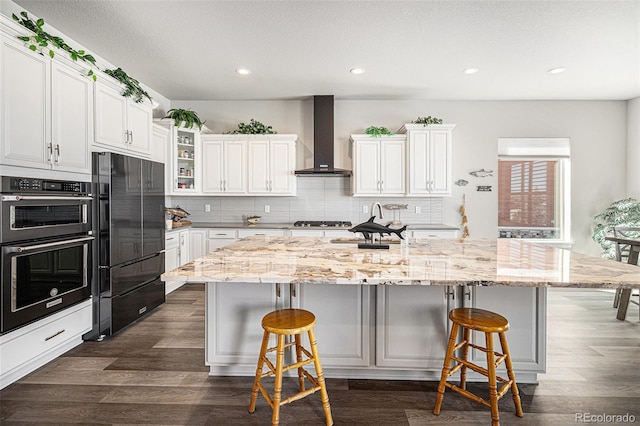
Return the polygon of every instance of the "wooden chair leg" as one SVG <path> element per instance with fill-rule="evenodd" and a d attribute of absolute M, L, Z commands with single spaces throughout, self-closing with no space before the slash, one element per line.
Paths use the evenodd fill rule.
<path fill-rule="evenodd" d="M 498 402 L 497 389 L 496 370 L 495 357 L 492 332 L 485 332 L 487 367 L 489 387 L 489 394 L 492 422 L 492 426 L 499 426 L 499 417 Z"/>
<path fill-rule="evenodd" d="M 299 333 L 294 336 L 295 340 L 296 357 L 297 363 L 301 363 L 303 358 L 302 359 L 301 341 L 301 337 Z M 302 366 L 297 369 L 298 373 L 299 391 L 301 392 L 305 390 L 303 367 Z"/>
<path fill-rule="evenodd" d="M 329 426 L 333 425 L 333 421 L 330 406 L 328 395 L 326 388 L 324 376 L 316 344 L 315 334 L 313 329 L 309 329 L 308 334 L 312 355 L 314 359 L 314 363 L 318 384 L 320 387 L 321 400 L 326 419 L 326 425 Z"/>
<path fill-rule="evenodd" d="M 259 385 L 263 369 L 264 361 L 266 354 L 268 346 L 270 333 L 266 330 L 263 335 L 263 339 L 259 356 L 257 366 L 251 397 L 250 405 L 248 411 L 252 414 L 255 410 L 256 401 L 259 390 Z"/>
<path fill-rule="evenodd" d="M 461 359 L 466 361 L 468 358 L 468 349 L 469 349 L 468 345 L 470 341 L 471 330 L 465 327 L 463 329 L 463 339 L 466 343 L 462 348 Z M 466 365 L 462 365 L 460 372 L 460 389 L 466 389 L 466 377 L 467 369 Z"/>
<path fill-rule="evenodd" d="M 499 335 L 501 345 L 503 353 L 506 355 L 505 361 L 505 365 L 507 370 L 508 378 L 512 381 L 511 390 L 512 396 L 514 403 L 516 411 L 516 415 L 519 417 L 523 417 L 523 413 L 521 405 L 521 401 L 515 377 L 513 370 L 512 362 L 508 345 L 505 333 L 501 332 Z"/>
<path fill-rule="evenodd" d="M 284 351 L 285 343 L 285 335 L 277 335 L 277 342 L 276 365 L 276 371 L 274 387 L 272 422 L 272 426 L 277 426 L 279 423 L 279 416 L 281 399 L 283 378 Z"/>
<path fill-rule="evenodd" d="M 444 396 L 445 386 L 446 381 L 449 375 L 451 360 L 452 358 L 458 331 L 458 325 L 453 324 L 451 330 L 446 352 L 440 381 L 438 386 L 435 405 L 433 411 L 433 415 L 439 415 L 442 401 Z"/>

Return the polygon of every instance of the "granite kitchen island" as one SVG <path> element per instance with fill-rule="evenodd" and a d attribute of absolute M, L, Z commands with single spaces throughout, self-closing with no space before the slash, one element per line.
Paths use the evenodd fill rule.
<path fill-rule="evenodd" d="M 388 250 L 358 249 L 356 244 L 337 243 L 328 238 L 259 236 L 243 239 L 163 275 L 164 281 L 206 282 L 206 362 L 212 375 L 254 375 L 262 335 L 261 317 L 274 309 L 292 307 L 308 309 L 317 316 L 316 333 L 325 375 L 331 377 L 438 380 L 449 332 L 448 311 L 454 307 L 467 306 L 492 310 L 507 317 L 511 325 L 508 335 L 515 371 L 520 383 L 537 382 L 537 374 L 545 371 L 546 343 L 546 287 L 640 288 L 640 267 L 515 239 L 434 239 L 412 240 L 407 244 L 391 244 Z M 482 364 L 483 354 L 473 354 L 474 360 Z"/>

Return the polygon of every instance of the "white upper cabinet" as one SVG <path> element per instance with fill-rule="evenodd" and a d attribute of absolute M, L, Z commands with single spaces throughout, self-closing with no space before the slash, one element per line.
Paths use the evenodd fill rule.
<path fill-rule="evenodd" d="M 53 163 L 55 169 L 69 171 L 90 171 L 90 166 L 89 146 L 91 141 L 93 125 L 92 115 L 93 107 L 93 80 L 88 77 L 81 71 L 53 62 L 52 70 L 52 144 L 54 152 Z"/>
<path fill-rule="evenodd" d="M 85 75 L 86 71 L 80 67 L 75 68 L 29 50 L 18 41 L 8 36 L 2 36 L 0 59 L 2 70 L 1 77 L 1 112 L 0 116 L 1 162 L 6 165 L 85 173 L 90 172 L 89 145 L 91 134 L 92 90 L 92 80 Z"/>
<path fill-rule="evenodd" d="M 297 140 L 297 135 L 272 135 L 256 136 L 252 135 L 247 143 L 247 149 L 248 193 L 254 195 L 296 195 L 295 158 L 295 144 Z"/>
<path fill-rule="evenodd" d="M 412 196 L 436 196 L 451 195 L 452 191 L 452 131 L 456 125 L 434 125 L 424 126 L 420 124 L 405 124 L 399 132 L 406 132 L 408 144 L 408 180 L 409 184 L 407 195 Z"/>
<path fill-rule="evenodd" d="M 121 95 L 122 88 L 114 84 L 114 80 L 105 74 L 100 74 L 95 85 L 95 143 L 121 152 L 136 153 L 146 157 L 150 155 L 152 135 L 152 120 L 153 116 L 152 107 L 146 103 L 137 103 L 130 98 L 126 98 Z"/>
<path fill-rule="evenodd" d="M 404 196 L 406 179 L 405 166 L 405 155 L 406 135 L 400 135 L 374 137 L 365 134 L 351 135 L 353 144 L 353 196 L 381 195 L 390 196 Z"/>
<path fill-rule="evenodd" d="M 235 195 L 241 195 L 246 193 L 247 190 L 246 179 L 247 181 L 246 152 L 247 141 L 228 135 L 204 135 L 201 137 L 202 143 L 203 178 L 202 193 L 208 193 Z"/>
<path fill-rule="evenodd" d="M 169 147 L 171 144 L 171 133 L 170 129 L 162 125 L 154 123 L 152 127 L 151 160 L 165 164 L 167 163 L 167 154 Z M 166 167 L 165 169 L 165 175 L 167 172 Z"/>

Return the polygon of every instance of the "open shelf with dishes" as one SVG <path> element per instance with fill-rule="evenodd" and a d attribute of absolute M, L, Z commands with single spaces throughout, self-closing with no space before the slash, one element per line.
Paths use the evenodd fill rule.
<path fill-rule="evenodd" d="M 200 155 L 200 136 L 197 130 L 178 127 L 174 127 L 173 142 L 173 176 L 174 174 L 172 193 L 187 193 L 198 192 L 201 178 L 199 165 Z"/>

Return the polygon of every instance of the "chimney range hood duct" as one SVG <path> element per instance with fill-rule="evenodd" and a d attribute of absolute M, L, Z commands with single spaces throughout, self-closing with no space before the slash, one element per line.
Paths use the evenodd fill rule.
<path fill-rule="evenodd" d="M 299 176 L 312 175 L 320 175 L 351 176 L 351 170 L 338 169 L 334 167 L 334 99 L 333 95 L 325 95 L 323 96 L 314 96 L 314 167 L 309 169 L 298 170 L 294 173 Z"/>

